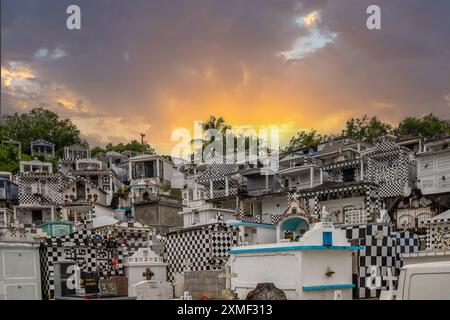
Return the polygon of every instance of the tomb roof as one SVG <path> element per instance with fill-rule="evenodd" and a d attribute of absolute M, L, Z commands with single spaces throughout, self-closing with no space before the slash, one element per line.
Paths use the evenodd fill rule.
<path fill-rule="evenodd" d="M 43 145 L 50 146 L 54 146 L 56 145 L 52 143 L 42 139 L 38 139 L 38 140 L 33 141 L 29 144 L 34 145 Z"/>

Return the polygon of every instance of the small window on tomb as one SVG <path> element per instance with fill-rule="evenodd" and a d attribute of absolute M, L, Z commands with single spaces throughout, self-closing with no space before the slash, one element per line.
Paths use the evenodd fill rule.
<path fill-rule="evenodd" d="M 343 171 L 343 182 L 350 182 L 355 180 L 355 168 L 344 168 Z"/>
<path fill-rule="evenodd" d="M 200 222 L 200 216 L 198 211 L 194 211 L 196 212 L 193 212 L 193 224 L 199 224 Z"/>

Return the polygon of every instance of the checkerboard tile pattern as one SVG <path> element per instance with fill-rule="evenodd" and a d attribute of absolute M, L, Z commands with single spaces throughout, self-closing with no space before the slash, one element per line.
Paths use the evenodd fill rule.
<path fill-rule="evenodd" d="M 383 280 L 380 288 L 373 289 L 366 286 L 366 282 L 370 274 L 370 267 L 374 266 L 378 267 L 379 276 L 387 276 L 387 268 L 394 269 L 396 264 L 396 255 L 395 240 L 391 237 L 392 225 L 388 224 L 362 224 L 360 225 L 345 225 L 337 226 L 346 232 L 346 237 L 352 244 L 362 246 L 362 250 L 359 250 L 357 254 L 357 274 L 354 293 L 356 298 L 368 298 L 379 297 L 381 291 L 387 289 L 387 282 Z"/>
<path fill-rule="evenodd" d="M 438 220 L 434 219 L 426 223 L 426 242 L 427 250 L 444 249 L 450 249 L 450 218 L 443 218 Z"/>
<path fill-rule="evenodd" d="M 406 253 L 411 253 L 419 251 L 420 245 L 419 236 L 415 234 L 408 231 L 402 231 L 400 232 L 392 233 L 392 237 L 395 241 L 396 251 L 396 274 L 398 275 L 401 267 L 403 266 L 403 262 L 401 259 L 401 254 Z"/>
<path fill-rule="evenodd" d="M 91 230 L 85 228 L 63 237 L 50 237 L 41 243 L 40 250 L 42 293 L 43 299 L 52 299 L 54 295 L 55 284 L 54 283 L 54 262 L 70 260 L 75 261 L 82 271 L 91 272 L 95 271 L 99 273 L 100 278 L 107 278 L 124 274 L 124 262 L 126 257 L 132 254 L 140 247 L 144 247 L 148 239 L 149 230 L 146 228 L 139 228 L 132 223 L 126 227 L 117 226 L 104 228 L 96 230 Z M 85 242 L 86 237 L 93 239 L 97 236 L 107 239 L 112 233 L 117 234 L 116 240 L 110 241 L 107 244 L 105 241 L 95 242 Z M 113 265 L 113 257 L 117 263 Z"/>
<path fill-rule="evenodd" d="M 168 280 L 173 282 L 175 273 L 180 273 L 186 270 L 196 271 L 209 270 L 219 270 L 226 262 L 229 256 L 228 251 L 232 246 L 236 246 L 238 242 L 238 229 L 234 227 L 230 227 L 223 223 L 215 223 L 217 224 L 202 225 L 195 228 L 190 228 L 168 233 L 163 238 L 163 243 L 165 248 L 164 255 L 168 263 Z"/>
<path fill-rule="evenodd" d="M 402 196 L 405 186 L 411 186 L 412 174 L 411 168 L 414 164 L 410 159 L 411 152 L 407 151 L 391 141 L 385 140 L 377 143 L 375 149 L 367 155 L 368 157 L 368 163 L 367 174 L 369 181 L 379 185 L 379 196 L 383 198 L 387 197 Z"/>
<path fill-rule="evenodd" d="M 53 204 L 63 204 L 63 199 L 62 188 L 65 183 L 65 178 L 62 174 L 44 173 L 20 173 L 17 177 L 19 187 L 18 190 L 19 203 L 22 205 L 28 204 L 26 205 Z"/>

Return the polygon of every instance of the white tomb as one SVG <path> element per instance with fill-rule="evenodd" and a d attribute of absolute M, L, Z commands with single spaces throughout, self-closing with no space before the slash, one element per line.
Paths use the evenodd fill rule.
<path fill-rule="evenodd" d="M 136 294 L 136 300 L 168 300 L 173 299 L 173 287 L 170 282 L 155 280 L 144 280 L 133 285 L 133 290 Z"/>
<path fill-rule="evenodd" d="M 316 222 L 311 230 L 303 232 L 303 227 L 311 222 L 306 216 L 288 214 L 278 224 L 278 243 L 259 245 L 233 247 L 230 251 L 230 262 L 231 269 L 237 276 L 231 279 L 231 289 L 238 295 L 239 299 L 245 299 L 249 291 L 253 290 L 258 283 L 273 283 L 279 289 L 283 290 L 288 300 L 304 300 L 315 299 L 319 300 L 352 299 L 352 289 L 354 285 L 352 281 L 352 252 L 361 248 L 351 246 L 342 230 L 335 229 L 325 209 L 322 215 L 322 222 Z M 288 234 L 292 240 L 282 238 L 284 234 Z M 292 233 L 300 235 L 292 238 Z"/>
<path fill-rule="evenodd" d="M 132 256 L 127 259 L 124 265 L 125 267 L 125 274 L 128 279 L 129 296 L 136 296 L 135 288 L 134 284 L 140 283 L 145 280 L 160 281 L 164 282 L 167 281 L 167 263 L 164 263 L 162 258 L 149 248 L 139 248 Z"/>
<path fill-rule="evenodd" d="M 0 300 L 41 300 L 41 281 L 39 251 L 39 243 L 35 241 L 30 233 L 15 226 L 15 228 L 0 230 Z"/>

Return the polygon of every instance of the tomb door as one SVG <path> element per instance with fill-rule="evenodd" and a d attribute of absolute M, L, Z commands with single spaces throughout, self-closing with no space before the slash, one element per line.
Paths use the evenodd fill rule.
<path fill-rule="evenodd" d="M 76 184 L 76 189 L 77 199 L 80 200 L 84 200 L 86 199 L 85 182 L 83 181 L 77 181 Z"/>
<path fill-rule="evenodd" d="M 32 223 L 35 223 L 36 225 L 40 224 L 43 220 L 43 217 L 42 210 L 32 210 Z"/>
<path fill-rule="evenodd" d="M 148 178 L 153 178 L 155 176 L 154 171 L 154 161 L 144 162 L 145 173 L 145 177 Z"/>
<path fill-rule="evenodd" d="M 343 171 L 343 182 L 348 182 L 355 181 L 355 168 L 344 168 Z"/>

